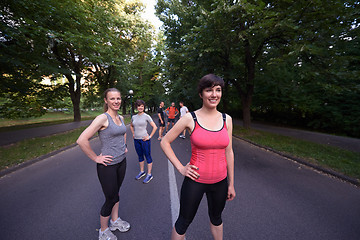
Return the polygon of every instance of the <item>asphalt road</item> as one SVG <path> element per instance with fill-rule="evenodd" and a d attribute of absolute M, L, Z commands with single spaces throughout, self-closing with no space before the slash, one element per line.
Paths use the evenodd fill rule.
<path fill-rule="evenodd" d="M 15 131 L 0 132 L 0 146 L 3 146 L 15 143 L 22 140 L 27 139 L 39 137 L 43 137 L 55 134 L 64 132 L 81 127 L 82 126 L 87 126 L 93 121 L 91 120 L 84 120 L 86 121 L 74 122 L 66 123 L 39 127 L 24 129 L 15 130 Z"/>
<path fill-rule="evenodd" d="M 360 240 L 360 193 L 359 188 L 347 183 L 316 172 L 275 154 L 234 138 L 235 168 L 235 185 L 237 196 L 234 201 L 227 203 L 223 216 L 224 226 L 224 239 L 242 240 L 307 240 L 311 239 L 322 240 Z M 99 211 L 104 200 L 100 185 L 97 179 L 95 163 L 88 159 L 77 146 L 0 178 L 0 223 L 2 240 L 13 239 L 97 239 L 99 224 Z M 134 179 L 139 169 L 136 155 L 132 141 L 128 138 L 127 172 L 120 194 L 120 216 L 131 223 L 131 230 L 126 233 L 115 232 L 119 239 L 170 239 L 172 223 L 176 217 L 178 205 L 177 199 L 183 178 L 177 171 L 175 174 L 161 150 L 158 141 L 154 139 L 152 143 L 152 155 L 154 160 L 153 179 L 148 185 Z M 187 240 L 212 239 L 209 229 L 206 202 L 204 197 L 197 214 L 187 233 Z M 184 164 L 190 159 L 190 143 L 188 138 L 175 140 L 173 145 L 175 151 Z M 100 146 L 98 139 L 94 139 L 91 144 L 98 153 Z"/>

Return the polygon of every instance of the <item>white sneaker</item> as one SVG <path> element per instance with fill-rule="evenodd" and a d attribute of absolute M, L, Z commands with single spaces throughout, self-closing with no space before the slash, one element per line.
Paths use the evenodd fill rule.
<path fill-rule="evenodd" d="M 111 231 L 114 231 L 118 229 L 121 232 L 127 232 L 130 228 L 130 224 L 127 222 L 119 218 L 114 222 L 111 220 L 110 221 L 110 225 L 109 227 Z"/>
<path fill-rule="evenodd" d="M 99 240 L 117 240 L 117 237 L 111 232 L 109 228 L 108 228 L 103 232 L 102 233 L 100 228 L 99 233 Z"/>

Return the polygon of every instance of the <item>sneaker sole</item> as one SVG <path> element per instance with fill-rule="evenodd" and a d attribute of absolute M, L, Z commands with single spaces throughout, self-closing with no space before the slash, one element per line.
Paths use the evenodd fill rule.
<path fill-rule="evenodd" d="M 142 178 L 146 176 L 146 172 L 145 174 L 139 177 L 140 178 L 135 177 L 136 180 L 140 180 Z"/>
<path fill-rule="evenodd" d="M 153 178 L 152 176 L 147 182 L 142 182 L 145 184 L 149 183 Z"/>
<path fill-rule="evenodd" d="M 113 231 L 119 230 L 119 231 L 123 233 L 129 231 L 131 227 L 130 227 L 125 230 L 121 230 L 118 228 L 113 228 L 109 227 L 110 230 Z"/>

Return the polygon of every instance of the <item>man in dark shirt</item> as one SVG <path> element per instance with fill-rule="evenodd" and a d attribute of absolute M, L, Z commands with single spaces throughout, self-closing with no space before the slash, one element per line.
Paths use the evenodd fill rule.
<path fill-rule="evenodd" d="M 163 100 L 160 104 L 160 105 L 157 112 L 158 112 L 159 122 L 159 135 L 158 140 L 161 140 L 163 132 L 164 132 L 165 124 L 165 120 L 163 108 L 164 107 L 164 103 Z"/>

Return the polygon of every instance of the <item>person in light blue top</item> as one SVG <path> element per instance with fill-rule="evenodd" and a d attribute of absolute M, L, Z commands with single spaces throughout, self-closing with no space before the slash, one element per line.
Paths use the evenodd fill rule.
<path fill-rule="evenodd" d="M 143 183 L 149 183 L 153 178 L 152 173 L 152 169 L 153 161 L 151 155 L 151 143 L 150 139 L 155 133 L 157 129 L 156 125 L 150 116 L 144 112 L 145 108 L 145 102 L 142 100 L 137 100 L 135 104 L 137 107 L 138 113 L 132 117 L 130 128 L 133 135 L 135 148 L 138 155 L 139 160 L 140 170 L 139 174 L 134 178 L 139 181 L 140 179 L 146 175 L 146 178 L 144 179 Z M 150 136 L 147 131 L 147 124 L 151 124 L 152 129 Z M 148 172 L 147 176 L 145 172 L 144 155 L 147 161 L 147 168 Z"/>
<path fill-rule="evenodd" d="M 119 191 L 125 176 L 126 168 L 126 155 L 127 151 L 126 140 L 126 128 L 123 117 L 118 114 L 121 103 L 121 98 L 120 91 L 115 88 L 110 88 L 105 91 L 104 96 L 105 105 L 104 106 L 104 113 L 97 116 L 89 126 L 82 132 L 77 141 L 78 145 L 87 156 L 96 163 L 98 177 L 105 197 L 105 202 L 102 207 L 100 213 L 100 220 L 101 228 L 99 231 L 99 240 L 116 240 L 117 238 L 111 231 L 119 230 L 121 232 L 127 232 L 130 228 L 130 224 L 119 217 Z M 101 144 L 101 152 L 98 156 L 91 147 L 89 140 L 98 131 Z"/>

